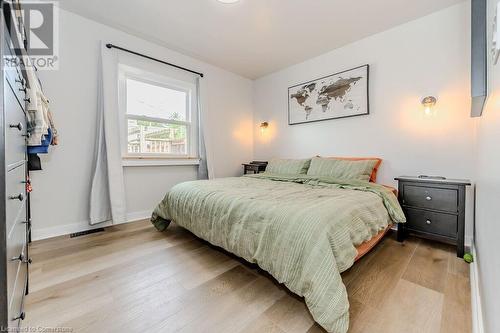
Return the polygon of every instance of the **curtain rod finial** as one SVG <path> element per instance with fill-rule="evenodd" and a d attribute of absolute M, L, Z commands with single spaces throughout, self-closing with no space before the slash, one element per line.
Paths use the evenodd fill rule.
<path fill-rule="evenodd" d="M 107 45 L 106 43 L 106 47 L 110 49 L 112 48 L 112 44 L 108 43 Z"/>

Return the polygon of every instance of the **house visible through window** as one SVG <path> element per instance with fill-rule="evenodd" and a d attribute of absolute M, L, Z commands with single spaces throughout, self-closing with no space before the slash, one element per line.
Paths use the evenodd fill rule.
<path fill-rule="evenodd" d="M 191 145 L 193 140 L 191 106 L 191 97 L 192 91 L 188 88 L 165 85 L 150 81 L 127 77 L 125 81 L 126 101 L 126 132 L 127 146 L 126 151 L 128 156 L 189 156 L 192 151 Z"/>

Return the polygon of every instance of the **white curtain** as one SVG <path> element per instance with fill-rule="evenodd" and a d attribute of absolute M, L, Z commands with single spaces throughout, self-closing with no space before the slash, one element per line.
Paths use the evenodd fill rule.
<path fill-rule="evenodd" d="M 100 52 L 98 72 L 97 126 L 95 152 L 94 164 L 92 176 L 90 199 L 90 225 L 106 222 L 119 223 L 126 222 L 126 216 L 125 193 L 123 172 L 120 143 L 120 131 L 119 127 L 120 121 L 118 99 L 118 59 L 116 53 L 106 48 L 102 41 Z"/>
<path fill-rule="evenodd" d="M 207 147 L 206 137 L 207 129 L 206 115 L 202 106 L 203 102 L 202 92 L 204 91 L 202 86 L 204 81 L 201 77 L 197 77 L 196 82 L 197 104 L 198 118 L 198 156 L 200 159 L 200 163 L 198 167 L 198 179 L 213 179 L 213 174 L 212 170 L 210 166 L 206 147 Z"/>

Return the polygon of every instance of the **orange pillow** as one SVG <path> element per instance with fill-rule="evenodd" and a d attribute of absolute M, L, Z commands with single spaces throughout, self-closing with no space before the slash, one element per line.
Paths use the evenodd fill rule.
<path fill-rule="evenodd" d="M 382 159 L 373 157 L 326 157 L 329 158 L 343 160 L 357 161 L 368 160 L 377 160 L 377 162 L 374 167 L 370 177 L 370 182 L 374 182 L 375 184 L 377 177 L 377 173 L 380 166 L 382 162 Z"/>

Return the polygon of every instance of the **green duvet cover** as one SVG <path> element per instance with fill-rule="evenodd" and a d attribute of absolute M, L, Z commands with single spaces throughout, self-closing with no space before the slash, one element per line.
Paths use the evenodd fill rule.
<path fill-rule="evenodd" d="M 348 298 L 340 274 L 352 266 L 357 255 L 356 246 L 370 239 L 392 222 L 405 222 L 405 218 L 395 195 L 388 189 L 380 185 L 359 181 L 352 181 L 306 176 L 283 176 L 263 173 L 259 175 L 182 183 L 172 188 L 153 212 L 152 223 L 162 232 L 171 221 L 189 230 L 199 237 L 225 249 L 264 269 L 293 292 L 303 297 L 315 321 L 330 332 L 343 333 L 347 331 L 349 323 Z"/>

